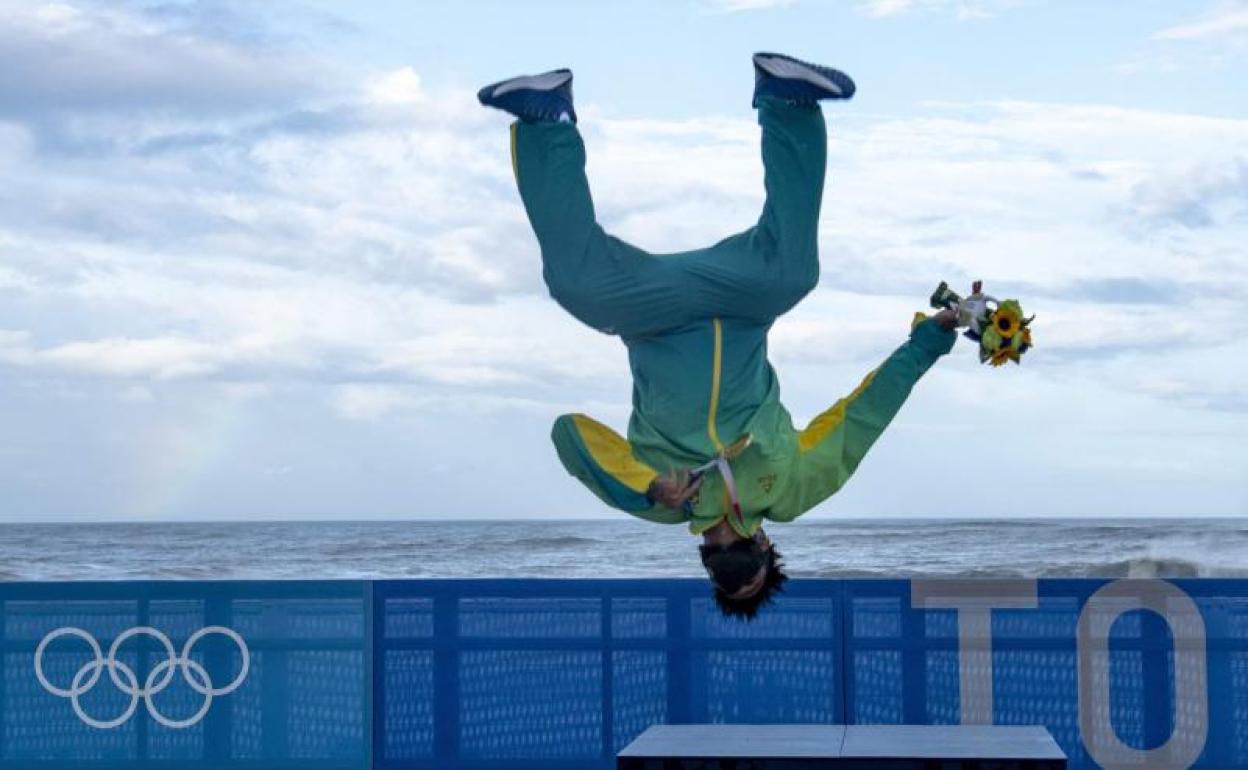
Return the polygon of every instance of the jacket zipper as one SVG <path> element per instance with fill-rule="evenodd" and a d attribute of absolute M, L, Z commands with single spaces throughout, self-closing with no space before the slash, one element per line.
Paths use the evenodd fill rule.
<path fill-rule="evenodd" d="M 707 420 L 707 431 L 712 444 L 717 452 L 722 453 L 724 448 L 718 434 L 716 422 L 719 397 L 722 362 L 722 331 L 720 318 L 716 317 L 712 319 L 714 337 L 713 352 L 711 394 Z"/>

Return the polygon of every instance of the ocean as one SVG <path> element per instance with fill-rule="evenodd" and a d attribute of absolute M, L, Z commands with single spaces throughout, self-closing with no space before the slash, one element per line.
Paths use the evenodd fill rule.
<path fill-rule="evenodd" d="M 143 523 L 0 525 L 0 580 L 266 579 L 540 577 L 549 578 L 702 576 L 693 538 L 683 527 L 625 520 Z M 1248 519 L 1229 519 L 867 520 L 810 519 L 767 529 L 793 577 L 1215 577 L 1248 576 Z"/>

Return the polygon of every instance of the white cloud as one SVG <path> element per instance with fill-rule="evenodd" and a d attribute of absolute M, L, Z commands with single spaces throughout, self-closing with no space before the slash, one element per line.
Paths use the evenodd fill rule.
<path fill-rule="evenodd" d="M 433 395 L 408 387 L 379 384 L 361 384 L 357 383 L 335 387 L 331 400 L 332 406 L 342 416 L 351 420 L 376 421 L 397 411 L 418 410 L 430 412 L 469 411 L 479 416 L 507 412 L 528 411 L 544 415 L 557 412 L 560 404 L 513 396 L 485 394 L 472 394 L 461 396 Z"/>
<path fill-rule="evenodd" d="M 138 109 L 206 113 L 287 106 L 321 89 L 331 74 L 319 62 L 255 46 L 243 46 L 231 41 L 187 34 L 166 28 L 156 18 L 121 8 L 86 6 L 60 2 L 30 3 L 19 0 L 0 0 L 0 114 L 24 116 L 87 110 L 126 112 Z"/>
<path fill-rule="evenodd" d="M 432 388 L 574 394 L 572 383 L 618 388 L 625 380 L 617 343 L 576 325 L 544 295 L 537 252 L 510 179 L 504 122 L 477 108 L 435 124 L 419 111 L 377 114 L 368 95 L 376 82 L 419 82 L 408 69 L 367 80 L 358 101 L 337 108 L 352 119 L 325 132 L 226 126 L 218 142 L 146 154 L 121 151 L 101 157 L 95 166 L 26 152 L 15 158 L 6 215 L 0 215 L 0 286 L 23 297 L 32 314 L 20 320 L 35 334 L 5 348 L 8 363 L 69 374 L 157 380 L 205 378 L 260 382 L 289 378 L 328 382 L 395 379 Z M 826 303 L 816 294 L 795 317 L 802 323 L 777 337 L 777 351 L 793 350 L 783 334 L 823 335 L 832 326 L 855 331 L 821 338 L 819 349 L 842 361 L 871 356 L 941 277 L 956 282 L 982 276 L 1007 293 L 1014 284 L 1059 295 L 1071 285 L 1128 276 L 1165 285 L 1181 262 L 1183 278 L 1243 293 L 1248 277 L 1225 260 L 1242 235 L 1243 179 L 1234 171 L 1248 154 L 1246 122 L 1115 108 L 1008 102 L 934 107 L 922 118 L 863 121 L 830 116 L 832 139 L 822 230 Z M 762 204 L 757 128 L 749 116 L 669 122 L 609 119 L 589 105 L 583 119 L 598 210 L 612 231 L 655 252 L 698 247 L 751 224 Z M 1111 326 L 1055 323 L 1043 333 L 1052 350 L 1119 349 L 1130 341 Z M 1140 328 L 1134 343 L 1151 341 L 1166 314 L 1146 307 L 1122 323 Z M 91 319 L 76 333 L 41 328 L 52 318 Z M 1212 304 L 1202 302 L 1192 318 L 1210 318 Z"/>
<path fill-rule="evenodd" d="M 69 343 L 38 352 L 32 359 L 35 365 L 43 364 L 73 372 L 160 379 L 181 378 L 214 374 L 222 364 L 222 350 L 209 343 L 172 337 L 139 340 L 113 338 Z"/>
<path fill-rule="evenodd" d="M 1117 65 L 1115 69 L 1119 74 L 1130 76 L 1204 71 L 1209 72 L 1225 71 L 1232 60 L 1248 46 L 1248 3 L 1243 0 L 1223 0 L 1195 20 L 1162 29 L 1149 36 L 1148 45 Z"/>
<path fill-rule="evenodd" d="M 414 105 L 419 103 L 424 95 L 419 76 L 411 67 L 403 67 L 395 70 L 378 74 L 369 80 L 365 86 L 365 93 L 368 100 L 375 103 L 387 105 Z"/>
<path fill-rule="evenodd" d="M 787 7 L 793 5 L 796 0 L 697 0 L 702 7 L 711 12 L 729 13 Z"/>
<path fill-rule="evenodd" d="M 1152 38 L 1156 40 L 1201 41 L 1227 41 L 1239 43 L 1248 42 L 1248 4 L 1241 1 L 1237 2 L 1223 3 L 1216 7 L 1202 18 L 1195 21 L 1166 28 L 1155 33 Z"/>
<path fill-rule="evenodd" d="M 351 419 L 376 420 L 392 410 L 417 403 L 417 398 L 405 389 L 388 385 L 356 385 L 341 386 L 334 395 L 334 406 L 342 415 Z"/>
<path fill-rule="evenodd" d="M 869 16 L 878 18 L 891 17 L 917 13 L 932 13 L 951 14 L 962 20 L 988 18 L 996 15 L 1002 11 L 1022 4 L 1023 0 L 863 0 L 858 7 L 859 11 Z"/>
<path fill-rule="evenodd" d="M 1131 205 L 1136 215 L 1143 219 L 1161 222 L 1177 222 L 1189 227 L 1207 227 L 1216 223 L 1248 218 L 1248 154 L 1226 161 L 1199 163 L 1183 168 L 1170 170 L 1140 183 L 1134 190 Z"/>

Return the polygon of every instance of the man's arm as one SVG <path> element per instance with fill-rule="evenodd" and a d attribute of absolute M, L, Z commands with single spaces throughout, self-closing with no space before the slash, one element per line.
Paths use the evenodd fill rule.
<path fill-rule="evenodd" d="M 585 415 L 572 414 L 559 417 L 553 426 L 552 437 L 559 457 L 566 470 L 605 503 L 643 519 L 659 523 L 682 523 L 687 520 L 679 505 L 668 507 L 662 502 L 672 502 L 672 488 L 659 473 L 635 457 L 627 440 L 608 427 Z"/>
<path fill-rule="evenodd" d="M 853 392 L 816 417 L 798 436 L 798 461 L 791 491 L 783 505 L 773 509 L 770 519 L 789 522 L 833 494 L 846 483 L 868 451 L 903 405 L 914 385 L 935 361 L 950 350 L 956 339 L 953 327 L 955 318 L 951 312 L 943 311 L 933 318 L 916 321 L 908 341 L 901 346 L 879 367 L 870 373 Z"/>

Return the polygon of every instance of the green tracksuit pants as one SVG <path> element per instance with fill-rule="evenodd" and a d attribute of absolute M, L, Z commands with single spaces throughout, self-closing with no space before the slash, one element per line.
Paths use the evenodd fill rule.
<path fill-rule="evenodd" d="M 764 101 L 759 111 L 767 199 L 757 225 L 706 248 L 670 254 L 651 254 L 606 233 L 597 221 L 585 171 L 585 148 L 574 123 L 518 123 L 513 126 L 513 163 L 524 204 L 541 248 L 544 278 L 553 298 L 574 316 L 594 328 L 626 338 L 654 334 L 718 316 L 768 322 L 792 308 L 818 281 L 817 227 L 826 165 L 826 129 L 821 110 Z"/>

